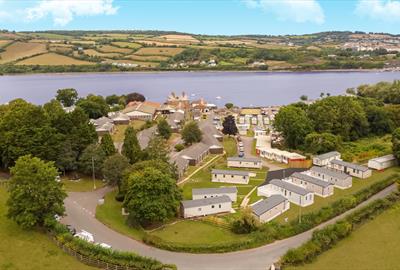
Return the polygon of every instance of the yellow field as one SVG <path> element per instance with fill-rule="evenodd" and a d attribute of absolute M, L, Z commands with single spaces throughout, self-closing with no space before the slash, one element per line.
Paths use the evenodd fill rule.
<path fill-rule="evenodd" d="M 46 44 L 36 43 L 17 42 L 12 44 L 6 48 L 5 52 L 1 53 L 0 56 L 0 64 L 14 61 L 19 59 L 37 54 L 46 52 Z"/>
<path fill-rule="evenodd" d="M 49 49 L 50 51 L 59 52 L 63 52 L 61 53 L 67 52 L 71 52 L 73 48 L 69 46 L 64 46 L 54 45 L 50 45 Z"/>
<path fill-rule="evenodd" d="M 126 48 L 137 49 L 141 47 L 142 47 L 142 45 L 137 43 L 129 42 L 112 42 L 114 43 L 110 43 L 117 46 Z"/>
<path fill-rule="evenodd" d="M 62 55 L 61 55 L 54 53 L 46 53 L 48 54 L 44 54 L 26 59 L 17 63 L 17 65 L 92 65 L 93 63 L 91 62 L 83 61 Z"/>
<path fill-rule="evenodd" d="M 165 56 L 158 56 L 160 55 L 155 56 L 151 56 L 135 55 L 126 56 L 126 58 L 127 58 L 138 61 L 165 61 L 169 59 L 169 57 Z"/>
<path fill-rule="evenodd" d="M 95 41 L 87 40 L 74 40 L 70 42 L 73 44 L 82 44 L 95 45 Z"/>
<path fill-rule="evenodd" d="M 0 47 L 2 47 L 10 43 L 12 41 L 10 40 L 0 40 Z"/>
<path fill-rule="evenodd" d="M 142 44 L 153 46 L 181 46 L 184 44 L 180 44 L 169 42 L 163 42 L 155 40 L 143 39 L 138 40 L 140 39 L 134 41 L 141 43 Z"/>
<path fill-rule="evenodd" d="M 175 42 L 198 43 L 199 41 L 199 40 L 189 35 L 174 35 L 170 34 L 172 35 L 163 35 L 158 37 L 158 38 L 171 42 Z"/>
<path fill-rule="evenodd" d="M 89 50 L 84 50 L 84 53 L 90 56 L 95 56 L 108 58 L 111 57 L 118 57 L 123 56 L 119 53 L 102 53 L 97 51 L 93 49 L 87 49 Z"/>
<path fill-rule="evenodd" d="M 97 50 L 104 53 L 122 53 L 124 54 L 132 52 L 132 49 L 126 48 L 121 48 L 113 46 L 107 45 L 102 45 L 104 46 L 99 46 L 98 45 Z"/>
<path fill-rule="evenodd" d="M 169 56 L 173 56 L 183 51 L 185 49 L 179 48 L 171 48 L 163 47 L 165 48 L 153 47 L 149 47 L 147 48 L 142 48 L 138 50 L 135 54 L 136 55 L 154 55 Z"/>

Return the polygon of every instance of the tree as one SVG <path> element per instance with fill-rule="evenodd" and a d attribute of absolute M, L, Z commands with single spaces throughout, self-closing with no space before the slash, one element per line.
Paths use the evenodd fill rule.
<path fill-rule="evenodd" d="M 105 179 L 109 185 L 113 186 L 116 185 L 118 186 L 118 191 L 120 191 L 124 173 L 125 171 L 129 166 L 130 165 L 128 159 L 120 154 L 117 153 L 113 155 L 108 157 L 104 162 L 102 171 Z"/>
<path fill-rule="evenodd" d="M 120 96 L 113 94 L 114 95 L 110 95 L 105 98 L 106 103 L 111 106 L 114 105 L 119 104 L 120 100 Z"/>
<path fill-rule="evenodd" d="M 170 218 L 176 216 L 181 198 L 182 198 L 181 192 L 177 185 L 175 180 L 171 176 L 152 167 L 147 167 L 143 171 L 133 173 L 129 176 L 128 183 L 128 188 L 123 205 L 129 213 L 128 220 L 132 223 L 140 224 L 143 226 L 148 226 L 155 223 L 164 222 Z"/>
<path fill-rule="evenodd" d="M 258 220 L 253 216 L 250 209 L 246 208 L 240 217 L 233 221 L 232 226 L 232 231 L 238 234 L 247 234 L 257 230 L 260 226 L 260 224 Z"/>
<path fill-rule="evenodd" d="M 312 130 L 312 126 L 311 122 L 308 118 L 304 110 L 292 105 L 284 107 L 280 109 L 275 118 L 274 125 L 275 129 L 279 132 L 281 132 L 285 140 L 286 145 L 291 148 L 295 149 L 303 146 L 305 138 Z"/>
<path fill-rule="evenodd" d="M 105 155 L 108 157 L 116 153 L 117 152 L 112 139 L 111 135 L 108 133 L 107 133 L 103 135 L 101 139 L 100 145 Z"/>
<path fill-rule="evenodd" d="M 103 116 L 106 116 L 109 111 L 109 105 L 108 105 L 103 97 L 99 95 L 95 95 L 91 94 L 86 97 L 87 98 L 82 98 L 77 101 L 76 105 L 83 109 L 85 112 L 89 117 L 90 118 L 95 119 L 99 118 Z"/>
<path fill-rule="evenodd" d="M 125 131 L 125 135 L 124 142 L 122 148 L 122 154 L 129 160 L 130 164 L 133 164 L 142 159 L 142 153 L 136 134 L 136 132 L 133 127 L 129 126 Z"/>
<path fill-rule="evenodd" d="M 186 145 L 190 145 L 197 142 L 200 142 L 202 138 L 202 133 L 198 126 L 197 122 L 193 121 L 189 121 L 191 122 L 186 123 L 184 127 L 181 132 L 182 139 L 183 139 Z"/>
<path fill-rule="evenodd" d="M 228 135 L 235 135 L 239 132 L 238 131 L 235 121 L 234 117 L 231 115 L 227 115 L 229 116 L 225 117 L 222 125 L 223 127 L 223 131 L 222 129 L 223 134 Z"/>
<path fill-rule="evenodd" d="M 172 131 L 170 126 L 166 120 L 164 119 L 162 119 L 158 122 L 157 126 L 158 134 L 163 137 L 163 138 L 167 140 L 171 137 Z"/>
<path fill-rule="evenodd" d="M 306 95 L 301 95 L 300 98 L 301 102 L 302 100 L 303 102 L 308 100 L 308 96 Z"/>
<path fill-rule="evenodd" d="M 63 189 L 61 183 L 54 180 L 58 174 L 57 170 L 54 166 L 53 162 L 45 162 L 38 158 L 27 155 L 21 157 L 16 161 L 15 165 L 11 170 L 11 178 L 9 188 L 10 197 L 7 201 L 8 209 L 7 216 L 18 224 L 24 228 L 31 228 L 35 226 L 49 226 L 55 223 L 54 216 L 57 215 L 62 216 L 65 212 L 63 201 L 67 196 Z"/>
<path fill-rule="evenodd" d="M 165 162 L 169 162 L 169 153 L 170 151 L 165 139 L 158 135 L 153 135 L 150 139 L 147 148 L 145 149 L 145 153 L 146 159 L 151 160 L 161 160 Z"/>
<path fill-rule="evenodd" d="M 228 110 L 232 109 L 234 105 L 233 103 L 226 103 L 225 106 Z"/>
<path fill-rule="evenodd" d="M 393 121 L 392 121 L 390 112 L 385 109 L 384 107 L 374 106 L 368 106 L 365 108 L 371 132 L 377 135 L 381 135 L 386 134 L 392 132 L 394 125 Z"/>
<path fill-rule="evenodd" d="M 146 100 L 144 96 L 142 94 L 135 92 L 133 93 L 131 93 L 126 95 L 126 100 L 125 98 L 126 104 L 127 104 L 134 101 L 144 102 Z"/>
<path fill-rule="evenodd" d="M 84 150 L 79 160 L 79 167 L 80 171 L 87 175 L 91 175 L 94 169 L 95 176 L 97 177 L 101 177 L 102 175 L 102 171 L 104 162 L 106 158 L 106 156 L 101 146 L 96 144 L 91 144 Z"/>
<path fill-rule="evenodd" d="M 305 138 L 305 147 L 307 151 L 314 154 L 318 154 L 325 153 L 330 151 L 337 150 L 340 145 L 340 138 L 330 133 L 324 133 L 320 134 L 315 132 L 308 134 Z"/>
<path fill-rule="evenodd" d="M 56 99 L 63 104 L 64 107 L 69 107 L 73 105 L 74 105 L 78 98 L 78 94 L 76 90 L 72 88 L 67 88 L 65 89 L 59 89 L 57 92 Z"/>
<path fill-rule="evenodd" d="M 400 128 L 396 128 L 398 129 L 395 129 L 392 135 L 392 148 L 394 156 L 396 157 L 399 162 L 400 160 Z"/>

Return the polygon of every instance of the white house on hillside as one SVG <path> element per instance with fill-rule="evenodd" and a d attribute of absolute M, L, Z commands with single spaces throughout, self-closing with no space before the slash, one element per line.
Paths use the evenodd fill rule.
<path fill-rule="evenodd" d="M 250 177 L 250 172 L 243 171 L 227 170 L 219 170 L 213 169 L 211 173 L 212 175 L 212 182 L 220 182 L 238 184 L 248 184 Z"/>
<path fill-rule="evenodd" d="M 184 218 L 190 218 L 203 216 L 222 213 L 230 212 L 232 209 L 232 201 L 228 196 L 224 195 L 224 196 L 194 200 L 187 200 L 181 202 L 181 213 Z"/>

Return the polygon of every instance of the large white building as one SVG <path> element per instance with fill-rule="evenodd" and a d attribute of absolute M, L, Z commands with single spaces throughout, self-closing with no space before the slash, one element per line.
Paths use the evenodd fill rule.
<path fill-rule="evenodd" d="M 388 155 L 384 156 L 383 156 L 372 159 L 368 161 L 368 167 L 377 170 L 383 170 L 390 167 L 395 166 L 398 164 L 397 160 L 393 154 Z"/>
<path fill-rule="evenodd" d="M 217 197 L 222 196 L 227 196 L 230 198 L 232 202 L 236 202 L 237 200 L 237 188 L 235 187 L 220 187 L 218 188 L 202 188 L 192 189 L 192 198 L 193 200 L 209 198 Z"/>
<path fill-rule="evenodd" d="M 342 189 L 346 189 L 352 187 L 352 177 L 349 175 L 340 171 L 335 170 L 324 167 L 313 166 L 309 171 L 309 174 L 314 177 L 318 178 L 324 181 L 326 181 L 335 185 L 335 187 Z"/>
<path fill-rule="evenodd" d="M 216 197 L 200 199 L 196 200 L 187 200 L 181 202 L 181 213 L 184 218 L 191 218 L 204 216 L 222 213 L 226 213 L 232 211 L 232 201 L 228 196 L 224 195 L 225 196 L 220 196 Z"/>
<path fill-rule="evenodd" d="M 248 184 L 248 183 L 250 179 L 250 172 L 243 171 L 229 170 L 221 170 L 213 169 L 211 173 L 212 175 L 212 182 L 219 182 L 237 184 Z"/>
<path fill-rule="evenodd" d="M 281 214 L 289 209 L 290 209 L 290 201 L 281 195 L 273 195 L 265 199 L 259 201 L 251 205 L 250 206 L 252 210 L 252 214 L 261 222 L 264 223 L 270 221 Z"/>
<path fill-rule="evenodd" d="M 257 158 L 250 158 L 232 157 L 228 157 L 227 160 L 227 166 L 230 167 L 242 168 L 261 169 L 262 167 L 262 163 L 261 159 Z"/>

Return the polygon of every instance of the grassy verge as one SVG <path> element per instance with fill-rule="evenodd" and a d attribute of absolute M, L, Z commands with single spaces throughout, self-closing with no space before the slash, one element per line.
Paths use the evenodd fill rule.
<path fill-rule="evenodd" d="M 60 249 L 44 234 L 34 230 L 32 231 L 23 230 L 17 226 L 14 222 L 8 220 L 5 216 L 7 210 L 5 204 L 8 196 L 6 190 L 0 187 L 0 245 L 0 269 L 5 270 L 15 270 L 19 269 L 30 270 L 34 270 L 38 269 L 45 270 L 63 269 L 86 270 L 93 270 L 98 268 L 90 267 L 82 264 L 66 254 Z"/>
<path fill-rule="evenodd" d="M 223 146 L 227 156 L 229 157 L 236 156 L 237 156 L 237 144 L 235 138 L 226 136 L 223 139 Z"/>
<path fill-rule="evenodd" d="M 92 179 L 87 177 L 82 177 L 77 181 L 68 179 L 63 177 L 62 180 L 64 187 L 67 192 L 86 192 L 93 191 L 94 189 L 94 184 Z M 98 179 L 95 180 L 96 189 L 103 187 L 105 184 L 104 182 Z"/>

